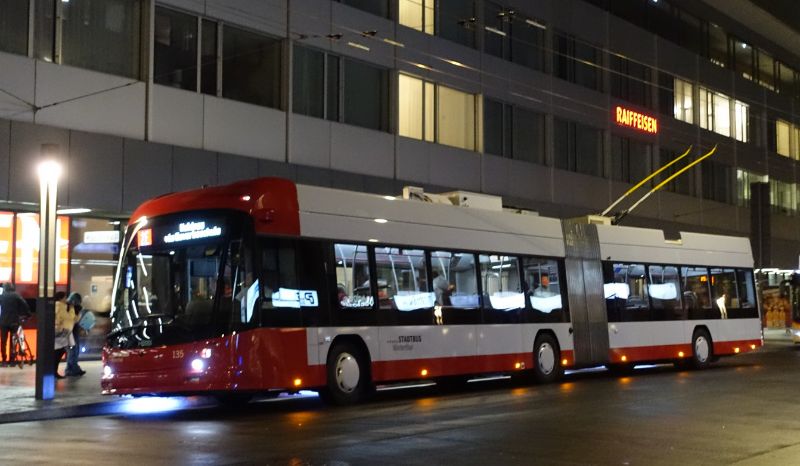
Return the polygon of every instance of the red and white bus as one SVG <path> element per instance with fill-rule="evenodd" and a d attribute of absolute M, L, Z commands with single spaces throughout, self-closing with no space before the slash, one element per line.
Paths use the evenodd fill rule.
<path fill-rule="evenodd" d="M 342 404 L 360 401 L 375 385 L 403 381 L 525 371 L 544 383 L 559 379 L 565 369 L 602 365 L 623 369 L 640 362 L 683 361 L 702 368 L 716 358 L 756 349 L 763 343 L 748 239 L 683 232 L 679 240 L 666 240 L 662 231 L 555 219 L 501 210 L 450 205 L 301 185 L 283 179 L 267 178 L 167 195 L 145 202 L 136 210 L 127 229 L 114 288 L 112 328 L 104 354 L 102 386 L 104 394 L 209 394 L 232 397 L 306 389 L 319 390 L 325 399 Z"/>

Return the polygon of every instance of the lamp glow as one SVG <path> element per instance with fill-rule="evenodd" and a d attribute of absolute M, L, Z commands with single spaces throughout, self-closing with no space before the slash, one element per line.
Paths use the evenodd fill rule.
<path fill-rule="evenodd" d="M 62 173 L 62 169 L 61 164 L 54 160 L 46 160 L 37 165 L 37 171 L 39 178 L 42 182 L 49 183 L 57 182 L 60 177 Z"/>

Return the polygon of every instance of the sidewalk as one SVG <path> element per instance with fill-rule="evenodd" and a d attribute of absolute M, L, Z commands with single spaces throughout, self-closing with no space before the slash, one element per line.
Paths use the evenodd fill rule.
<path fill-rule="evenodd" d="M 101 361 L 82 361 L 81 366 L 87 373 L 81 377 L 70 377 L 56 381 L 54 400 L 35 400 L 35 366 L 11 367 L 0 367 L 0 423 L 40 420 L 96 414 L 101 413 L 123 399 L 119 397 L 101 396 L 100 391 Z M 61 367 L 63 373 L 64 362 Z"/>

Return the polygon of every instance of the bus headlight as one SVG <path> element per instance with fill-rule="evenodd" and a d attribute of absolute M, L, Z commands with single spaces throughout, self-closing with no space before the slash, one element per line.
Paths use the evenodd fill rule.
<path fill-rule="evenodd" d="M 205 364 L 203 360 L 198 358 L 191 361 L 191 368 L 193 372 L 203 372 L 205 368 Z"/>
<path fill-rule="evenodd" d="M 103 369 L 103 373 L 102 378 L 104 379 L 108 379 L 112 377 L 113 375 L 113 369 L 109 366 L 104 364 Z"/>

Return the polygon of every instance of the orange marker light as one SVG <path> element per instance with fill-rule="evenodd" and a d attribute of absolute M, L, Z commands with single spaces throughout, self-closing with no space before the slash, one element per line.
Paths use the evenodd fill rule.
<path fill-rule="evenodd" d="M 624 354 L 622 357 L 621 355 L 621 360 L 622 362 L 626 362 L 627 360 L 627 358 Z"/>
<path fill-rule="evenodd" d="M 678 357 L 682 358 L 684 357 L 684 353 L 685 352 L 681 351 L 678 353 Z"/>
<path fill-rule="evenodd" d="M 750 346 L 751 350 L 755 350 L 756 349 L 756 345 L 755 344 L 751 344 Z"/>
<path fill-rule="evenodd" d="M 422 369 L 420 373 L 422 375 L 420 376 L 426 377 L 428 374 L 428 370 L 426 369 Z"/>
<path fill-rule="evenodd" d="M 738 354 L 740 352 L 740 348 L 739 347 L 735 347 L 734 349 L 734 353 Z"/>
<path fill-rule="evenodd" d="M 519 369 L 523 367 L 521 363 L 520 362 L 516 362 L 518 363 L 515 363 L 515 369 Z"/>
<path fill-rule="evenodd" d="M 298 387 L 302 385 L 302 380 L 299 378 L 295 378 L 297 379 L 294 379 L 293 383 L 295 387 Z"/>
<path fill-rule="evenodd" d="M 564 358 L 566 359 L 562 359 L 561 364 L 564 366 L 568 365 L 568 359 Z"/>

